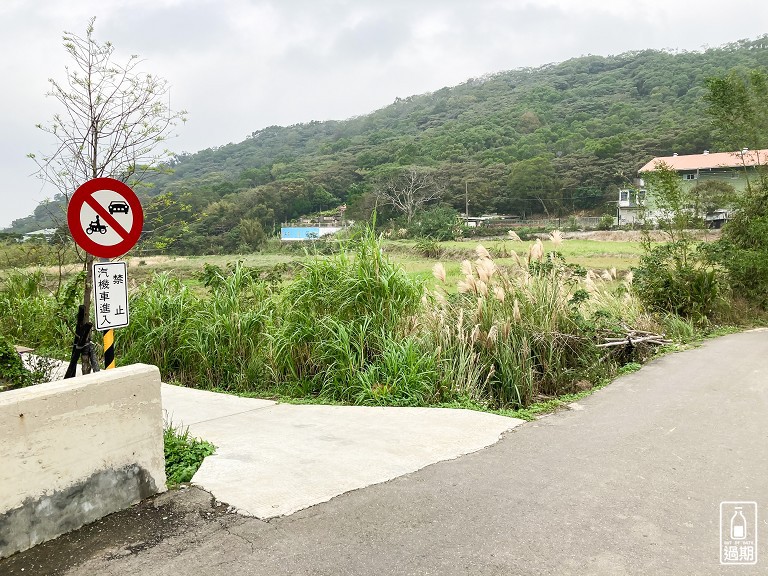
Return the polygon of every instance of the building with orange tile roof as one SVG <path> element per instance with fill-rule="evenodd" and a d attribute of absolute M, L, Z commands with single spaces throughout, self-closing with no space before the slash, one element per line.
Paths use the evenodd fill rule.
<path fill-rule="evenodd" d="M 653 158 L 638 170 L 639 177 L 636 181 L 636 187 L 619 190 L 617 217 L 619 225 L 639 223 L 645 218 L 655 219 L 659 217 L 652 209 L 652 200 L 646 191 L 643 175 L 665 166 L 678 172 L 683 182 L 683 188 L 687 190 L 703 182 L 714 180 L 725 182 L 738 191 L 746 189 L 748 180 L 758 166 L 768 165 L 768 150 L 753 150 L 745 149 L 740 151 L 711 153 L 707 150 L 700 154 L 684 155 L 674 154 L 670 156 Z M 724 207 L 705 216 L 711 227 L 719 227 L 728 219 L 729 211 Z"/>

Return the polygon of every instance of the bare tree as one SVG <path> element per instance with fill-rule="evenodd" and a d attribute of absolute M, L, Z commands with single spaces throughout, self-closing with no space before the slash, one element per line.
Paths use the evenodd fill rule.
<path fill-rule="evenodd" d="M 429 202 L 439 198 L 442 193 L 442 189 L 434 176 L 434 171 L 428 168 L 411 166 L 381 179 L 376 192 L 377 196 L 385 205 L 389 205 L 405 215 L 407 224 L 410 225 L 416 212 Z"/>
<path fill-rule="evenodd" d="M 171 154 L 165 149 L 158 149 L 171 135 L 172 129 L 180 121 L 185 121 L 186 111 L 171 111 L 169 99 L 170 88 L 166 80 L 140 71 L 141 61 L 138 56 L 131 56 L 124 65 L 114 62 L 114 48 L 110 42 L 99 43 L 93 37 L 95 17 L 89 21 L 85 38 L 69 32 L 64 32 L 63 43 L 73 62 L 66 68 L 66 79 L 62 82 L 49 78 L 50 90 L 47 94 L 63 106 L 63 112 L 55 114 L 51 123 L 36 126 L 56 139 L 57 146 L 53 153 L 39 156 L 29 154 L 38 166 L 38 178 L 55 186 L 68 200 L 76 189 L 91 178 L 110 177 L 135 186 L 150 171 L 157 168 Z M 83 301 L 87 323 L 90 313 L 90 298 L 93 256 L 86 253 L 83 258 L 86 272 L 86 280 Z"/>

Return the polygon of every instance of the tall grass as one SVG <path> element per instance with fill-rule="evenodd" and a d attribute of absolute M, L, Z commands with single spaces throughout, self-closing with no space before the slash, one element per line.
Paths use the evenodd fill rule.
<path fill-rule="evenodd" d="M 211 285 L 209 294 L 202 296 L 196 295 L 186 286 L 166 273 L 157 275 L 148 283 L 141 286 L 131 297 L 131 325 L 120 332 L 121 347 L 125 348 L 125 362 L 143 361 L 157 365 L 165 376 L 188 386 L 240 390 L 250 390 L 263 375 L 263 352 L 265 330 L 270 318 L 269 290 L 239 263 L 232 272 Z"/>
<path fill-rule="evenodd" d="M 184 341 L 179 351 L 196 367 L 198 378 L 202 377 L 202 386 L 239 390 L 248 390 L 259 384 L 264 375 L 264 351 L 266 340 L 266 332 L 271 320 L 271 291 L 268 285 L 255 278 L 239 263 L 225 280 L 212 288 L 210 297 L 196 315 L 194 324 L 187 324 L 183 333 Z"/>
<path fill-rule="evenodd" d="M 131 293 L 129 306 L 130 314 L 130 325 L 118 332 L 116 339 L 117 357 L 120 363 L 146 362 L 158 366 L 164 378 L 175 380 L 188 385 L 195 385 L 197 371 L 181 351 L 182 347 L 185 343 L 185 336 L 193 325 L 197 325 L 198 314 L 204 306 L 204 301 L 195 295 L 179 280 L 166 273 L 160 273 Z"/>
<path fill-rule="evenodd" d="M 368 228 L 352 246 L 343 246 L 339 252 L 327 259 L 319 258 L 307 262 L 281 296 L 278 307 L 280 312 L 270 344 L 271 371 L 276 385 L 297 385 L 300 391 L 340 400 L 366 404 L 381 403 L 384 396 L 394 403 L 411 403 L 410 389 L 403 386 L 404 381 L 412 382 L 392 358 L 399 353 L 422 364 L 414 343 L 402 347 L 409 318 L 417 312 L 423 288 L 386 257 L 373 230 Z"/>
<path fill-rule="evenodd" d="M 142 362 L 158 365 L 164 378 L 189 386 L 247 392 L 319 397 L 349 403 L 373 405 L 420 405 L 468 400 L 494 407 L 522 407 L 542 398 L 580 390 L 613 372 L 617 359 L 597 346 L 599 335 L 622 332 L 627 326 L 646 329 L 653 323 L 627 285 L 608 270 L 599 277 L 566 264 L 555 252 L 545 254 L 540 241 L 532 245 L 528 258 L 503 267 L 481 246 L 472 262 L 464 260 L 457 291 L 440 288 L 427 292 L 422 282 L 411 277 L 384 254 L 380 238 L 369 228 L 342 244 L 329 255 L 309 258 L 285 285 L 264 280 L 240 263 L 226 270 L 211 266 L 205 270 L 205 287 L 193 288 L 167 273 L 157 274 L 130 293 L 130 325 L 118 332 L 116 342 L 118 364 Z M 54 295 L 44 289 L 41 274 L 8 275 L 0 290 L 1 331 L 21 343 L 58 342 L 68 346 L 71 340 L 66 323 L 56 320 L 62 312 L 74 319 L 76 283 Z M 443 264 L 435 265 L 435 276 L 445 283 Z"/>
<path fill-rule="evenodd" d="M 626 310 L 619 302 L 631 297 L 627 290 L 612 295 L 605 287 L 601 289 L 585 272 L 568 266 L 553 251 L 545 256 L 540 248 L 533 248 L 528 258 L 510 267 L 499 267 L 484 248 L 478 247 L 477 260 L 462 262 L 463 279 L 458 282 L 458 295 L 438 290 L 433 292 L 422 318 L 422 331 L 426 333 L 438 355 L 444 381 L 456 394 L 501 407 L 527 405 L 543 396 L 551 396 L 573 391 L 574 387 L 610 374 L 615 367 L 598 347 L 595 336 L 598 331 L 637 322 L 641 316 L 635 300 Z M 438 266 L 434 275 L 444 281 L 443 267 Z"/>

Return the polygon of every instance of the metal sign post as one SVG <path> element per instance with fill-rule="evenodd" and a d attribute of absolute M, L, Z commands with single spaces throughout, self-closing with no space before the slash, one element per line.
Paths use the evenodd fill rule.
<path fill-rule="evenodd" d="M 124 183 L 111 178 L 95 178 L 81 185 L 74 193 L 69 203 L 67 213 L 68 226 L 76 243 L 89 254 L 105 259 L 118 257 L 128 252 L 138 242 L 143 226 L 143 210 L 136 194 Z M 95 308 L 94 323 L 96 329 L 104 332 L 104 352 L 105 368 L 115 368 L 114 329 L 128 325 L 127 267 L 125 262 L 98 262 L 93 264 L 93 300 Z"/>
<path fill-rule="evenodd" d="M 129 313 L 127 283 L 127 266 L 125 262 L 98 262 L 93 264 L 93 299 L 96 311 L 95 318 L 95 326 L 97 330 L 104 331 L 104 358 L 105 368 L 115 368 L 114 329 L 127 326 L 129 322 Z"/>

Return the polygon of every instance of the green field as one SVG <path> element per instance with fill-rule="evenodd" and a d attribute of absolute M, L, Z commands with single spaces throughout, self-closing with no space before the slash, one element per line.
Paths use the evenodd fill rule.
<path fill-rule="evenodd" d="M 454 286 L 461 276 L 460 265 L 463 259 L 475 260 L 475 248 L 481 244 L 489 251 L 498 265 L 514 265 L 516 261 L 512 255 L 513 250 L 522 259 L 526 258 L 533 241 L 519 242 L 497 240 L 487 241 L 467 241 L 439 242 L 440 257 L 428 257 L 420 255 L 417 241 L 386 241 L 383 248 L 389 257 L 411 275 L 433 285 L 435 281 L 431 272 L 435 264 L 440 261 L 446 269 L 448 286 Z M 140 283 L 146 280 L 155 272 L 167 272 L 193 284 L 206 263 L 222 267 L 240 261 L 247 267 L 270 269 L 278 265 L 305 261 L 307 256 L 300 253 L 258 253 L 254 254 L 213 256 L 172 256 L 134 257 L 128 258 L 132 281 Z M 642 250 L 639 242 L 582 240 L 566 240 L 557 247 L 551 242 L 544 242 L 545 252 L 556 251 L 563 255 L 567 262 L 600 272 L 607 269 L 615 268 L 620 276 L 638 263 Z"/>
<path fill-rule="evenodd" d="M 517 242 L 500 240 L 482 241 L 443 242 L 439 244 L 442 254 L 434 259 L 418 256 L 417 245 L 414 241 L 392 241 L 385 244 L 392 258 L 400 263 L 407 271 L 420 276 L 431 275 L 432 266 L 439 261 L 444 264 L 449 275 L 454 271 L 458 271 L 461 260 L 476 258 L 475 249 L 480 243 L 489 251 L 499 265 L 510 264 L 515 262 L 511 252 L 515 252 L 521 259 L 526 258 L 534 241 Z M 638 263 L 642 250 L 639 242 L 620 241 L 566 240 L 557 246 L 548 241 L 543 243 L 545 252 L 557 251 L 569 262 L 597 271 L 614 268 L 619 272 L 625 272 Z"/>
<path fill-rule="evenodd" d="M 422 255 L 419 242 L 412 240 L 389 240 L 384 242 L 384 249 L 388 256 L 408 273 L 433 284 L 432 268 L 438 261 L 443 264 L 447 273 L 447 286 L 454 286 L 460 278 L 460 264 L 463 259 L 475 260 L 475 248 L 481 244 L 490 252 L 497 264 L 501 266 L 514 264 L 513 252 L 524 260 L 534 241 L 496 240 L 451 241 L 438 243 L 439 256 L 429 257 Z M 149 280 L 154 273 L 166 272 L 195 287 L 206 264 L 222 267 L 241 261 L 248 267 L 270 270 L 276 266 L 304 262 L 308 257 L 306 253 L 296 249 L 276 252 L 265 252 L 246 254 L 191 256 L 129 256 L 125 258 L 129 266 L 131 283 L 137 285 Z M 637 264 L 642 251 L 639 241 L 610 241 L 573 239 L 564 241 L 557 246 L 551 241 L 544 241 L 545 252 L 557 251 L 571 264 L 576 264 L 598 272 L 613 268 L 621 275 Z M 48 265 L 37 266 L 24 262 L 26 269 L 38 268 L 46 276 L 46 285 L 56 285 L 61 271 L 65 280 L 82 268 L 82 264 L 72 263 L 64 264 L 61 269 L 45 259 L 41 255 L 37 262 Z M 15 259 L 8 257 L 18 252 L 19 246 L 8 247 L 0 245 L 0 280 L 12 265 Z"/>

